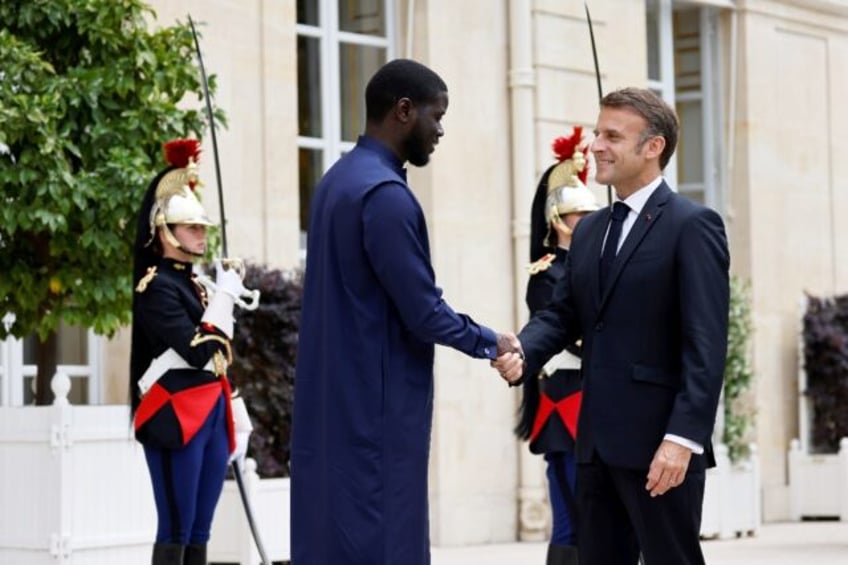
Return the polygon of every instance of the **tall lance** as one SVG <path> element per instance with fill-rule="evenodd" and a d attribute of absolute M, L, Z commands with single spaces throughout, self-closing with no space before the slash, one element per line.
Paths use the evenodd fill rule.
<path fill-rule="evenodd" d="M 603 99 L 603 95 L 599 65 L 592 22 L 587 2 L 584 2 L 584 6 L 586 14 L 589 29 L 592 52 L 597 86 L 599 102 Z M 612 195 L 611 186 L 607 184 L 607 191 L 608 205 L 612 206 Z"/>
<path fill-rule="evenodd" d="M 223 193 L 215 125 L 207 78 L 200 48 L 198 36 L 192 18 L 188 14 L 188 20 L 191 28 L 201 75 L 203 92 L 204 92 L 206 113 L 208 119 L 212 143 L 221 222 L 222 250 L 223 256 L 227 258 L 228 252 L 226 233 L 226 222 Z M 263 565 L 271 565 L 264 548 L 255 521 L 249 497 L 244 482 L 239 461 L 236 457 L 232 462 L 233 472 L 251 533 L 260 556 Z M 254 293 L 253 307 L 258 304 L 258 293 Z M 243 302 L 238 302 L 243 306 Z"/>

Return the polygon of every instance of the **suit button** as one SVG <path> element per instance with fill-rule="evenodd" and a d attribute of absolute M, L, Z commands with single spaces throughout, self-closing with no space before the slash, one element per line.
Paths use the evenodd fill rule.
<path fill-rule="evenodd" d="M 600 332 L 601 331 L 602 331 L 604 327 L 604 323 L 602 322 L 598 322 L 595 327 L 596 331 Z"/>

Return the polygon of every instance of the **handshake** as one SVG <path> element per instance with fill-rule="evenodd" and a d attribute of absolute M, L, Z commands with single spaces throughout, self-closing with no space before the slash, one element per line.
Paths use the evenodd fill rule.
<path fill-rule="evenodd" d="M 518 384 L 521 380 L 524 369 L 524 353 L 520 342 L 514 333 L 497 333 L 497 358 L 489 364 L 498 371 L 501 377 L 511 385 Z"/>

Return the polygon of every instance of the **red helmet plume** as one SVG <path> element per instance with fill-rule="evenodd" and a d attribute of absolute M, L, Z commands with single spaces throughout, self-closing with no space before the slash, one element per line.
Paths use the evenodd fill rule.
<path fill-rule="evenodd" d="M 200 142 L 196 139 L 185 139 L 181 138 L 169 141 L 163 144 L 166 162 L 171 166 L 178 168 L 184 168 L 189 165 L 190 160 L 197 162 L 201 151 Z"/>
<path fill-rule="evenodd" d="M 166 162 L 171 166 L 177 169 L 183 169 L 187 167 L 191 164 L 195 165 L 198 161 L 201 150 L 200 143 L 197 139 L 179 138 L 167 142 L 163 144 Z M 187 182 L 192 191 L 196 188 L 197 181 L 196 174 L 196 168 L 192 167 L 191 174 L 188 175 Z"/>

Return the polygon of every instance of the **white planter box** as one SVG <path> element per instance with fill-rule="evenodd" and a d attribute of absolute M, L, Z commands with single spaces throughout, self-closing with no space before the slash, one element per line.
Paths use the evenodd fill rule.
<path fill-rule="evenodd" d="M 128 406 L 72 406 L 67 403 L 68 378 L 57 375 L 52 384 L 57 399 L 52 406 L 0 408 L 0 556 L 0 563 L 17 565 L 64 564 L 83 565 L 149 565 L 156 524 L 152 492 L 142 449 L 132 437 Z"/>
<path fill-rule="evenodd" d="M 727 448 L 724 444 L 716 444 L 715 449 L 717 467 L 707 470 L 700 537 L 724 539 L 756 534 L 761 525 L 761 492 L 760 477 L 756 445 L 751 445 L 748 460 L 731 465 L 728 455 Z"/>
<path fill-rule="evenodd" d="M 290 559 L 290 480 L 286 478 L 260 479 L 255 471 L 256 465 L 252 459 L 247 459 L 244 468 L 243 477 L 254 515 L 254 521 L 258 529 L 268 559 L 272 561 L 286 561 Z M 210 563 L 238 563 L 242 565 L 261 565 L 260 557 L 253 540 L 235 480 L 227 480 L 225 484 L 221 497 L 215 512 L 208 549 L 208 559 Z"/>
<path fill-rule="evenodd" d="M 792 520 L 800 520 L 804 518 L 837 518 L 843 521 L 848 521 L 848 439 L 842 438 L 838 454 L 811 454 L 806 452 L 800 441 L 796 439 L 792 441 L 788 452 L 789 468 L 790 514 Z"/>

